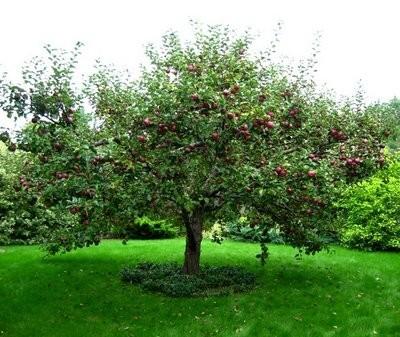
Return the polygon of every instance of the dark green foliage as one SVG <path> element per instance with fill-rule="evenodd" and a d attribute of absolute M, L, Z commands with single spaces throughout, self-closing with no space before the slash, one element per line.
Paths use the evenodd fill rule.
<path fill-rule="evenodd" d="M 269 243 L 284 244 L 284 239 L 280 232 L 278 228 L 273 228 L 269 229 L 267 233 L 264 233 L 263 228 L 257 225 L 252 224 L 247 221 L 247 219 L 242 217 L 235 221 L 227 222 L 225 229 L 226 233 L 226 236 L 234 240 L 242 241 L 255 242 L 260 242 L 264 241 Z"/>
<path fill-rule="evenodd" d="M 197 275 L 185 275 L 182 270 L 182 267 L 176 264 L 167 264 L 141 263 L 132 267 L 125 267 L 121 272 L 122 281 L 134 284 L 138 284 L 145 289 L 151 291 L 159 292 L 172 297 L 192 297 L 214 295 L 219 295 L 247 291 L 255 287 L 256 281 L 255 275 L 241 268 L 229 267 L 203 266 Z"/>
<path fill-rule="evenodd" d="M 396 160 L 388 167 L 369 179 L 350 187 L 345 191 L 342 198 L 338 204 L 340 211 L 340 219 L 343 224 L 342 237 L 343 244 L 349 247 L 372 250 L 400 250 L 400 161 Z"/>
<path fill-rule="evenodd" d="M 392 150 L 396 151 L 400 150 L 400 99 L 396 97 L 389 102 L 384 104 L 380 107 L 386 110 L 389 117 L 393 124 L 393 131 L 391 135 L 390 136 L 388 143 L 388 147 Z"/>
<path fill-rule="evenodd" d="M 120 226 L 113 228 L 112 234 L 115 236 L 126 239 L 151 239 L 172 238 L 178 236 L 178 230 L 176 225 L 172 224 L 166 220 L 157 219 L 153 219 L 147 216 L 137 218 L 131 223 L 125 226 Z"/>

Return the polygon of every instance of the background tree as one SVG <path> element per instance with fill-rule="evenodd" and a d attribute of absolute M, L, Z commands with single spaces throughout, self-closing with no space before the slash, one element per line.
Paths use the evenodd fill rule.
<path fill-rule="evenodd" d="M 323 234 L 330 229 L 329 222 L 322 222 L 321 218 L 329 213 L 330 198 L 341 183 L 362 178 L 384 164 L 383 139 L 390 134 L 381 115 L 374 109 L 354 110 L 348 105 L 339 105 L 328 95 L 318 91 L 308 74 L 313 71 L 314 63 L 310 62 L 296 70 L 269 62 L 270 50 L 256 57 L 250 52 L 251 35 L 236 36 L 228 28 L 216 26 L 205 32 L 195 28 L 195 39 L 184 45 L 175 33 L 166 34 L 160 49 L 150 46 L 145 50 L 150 62 L 137 81 L 127 80 L 103 65 L 91 76 L 84 92 L 90 100 L 98 123 L 95 128 L 89 128 L 81 104 L 81 96 L 73 93 L 71 82 L 77 51 L 68 60 L 56 58 L 49 76 L 43 81 L 44 71 L 37 69 L 43 64 L 37 63 L 35 72 L 25 71 L 25 79 L 30 88 L 26 90 L 12 85 L 3 86 L 8 93 L 3 109 L 11 115 L 34 115 L 32 128 L 25 131 L 19 142 L 29 151 L 44 159 L 45 164 L 35 175 L 36 186 L 51 207 L 67 206 L 82 218 L 79 226 L 56 225 L 49 236 L 51 251 L 74 248 L 98 242 L 103 227 L 101 215 L 108 211 L 114 182 L 107 180 L 110 174 L 131 193 L 131 207 L 138 213 L 152 213 L 182 223 L 186 229 L 186 246 L 183 270 L 190 275 L 199 271 L 202 231 L 207 222 L 244 216 L 261 229 L 262 261 L 267 257 L 268 230 L 278 227 L 287 242 L 307 253 L 315 253 L 324 247 Z"/>

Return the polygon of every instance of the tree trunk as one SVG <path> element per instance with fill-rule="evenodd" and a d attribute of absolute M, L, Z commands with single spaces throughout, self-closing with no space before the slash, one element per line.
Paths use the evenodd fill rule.
<path fill-rule="evenodd" d="M 183 271 L 186 274 L 195 274 L 199 273 L 200 269 L 200 257 L 201 251 L 202 231 L 203 213 L 199 210 L 195 210 L 192 214 L 184 216 L 184 222 L 186 229 L 186 244 L 184 260 Z"/>

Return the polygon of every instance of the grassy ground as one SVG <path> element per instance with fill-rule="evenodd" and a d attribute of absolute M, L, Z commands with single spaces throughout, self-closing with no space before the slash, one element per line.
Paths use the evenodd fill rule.
<path fill-rule="evenodd" d="M 317 336 L 344 336 L 349 337 L 384 336 L 393 337 L 400 336 L 400 254 L 390 253 L 365 253 L 336 248 L 333 254 L 324 253 L 298 261 L 293 258 L 295 251 L 288 247 L 280 246 L 271 246 L 271 257 L 267 266 L 263 268 L 254 257 L 259 249 L 257 245 L 233 242 L 225 242 L 220 246 L 205 241 L 203 249 L 203 263 L 219 265 L 239 264 L 258 274 L 260 286 L 249 293 L 223 297 L 188 299 L 173 299 L 143 292 L 137 287 L 121 284 L 118 274 L 123 265 L 140 261 L 181 261 L 184 244 L 182 239 L 159 241 L 133 241 L 124 246 L 119 241 L 108 241 L 96 247 L 81 250 L 65 255 L 43 259 L 43 253 L 36 247 L 0 247 L 0 336 L 19 337 L 53 337 L 158 336 L 162 337 L 199 336 Z"/>

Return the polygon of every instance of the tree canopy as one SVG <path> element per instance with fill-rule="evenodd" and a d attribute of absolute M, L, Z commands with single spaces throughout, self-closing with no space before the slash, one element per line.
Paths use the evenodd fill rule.
<path fill-rule="evenodd" d="M 205 224 L 246 215 L 253 225 L 262 228 L 260 259 L 267 258 L 268 230 L 278 228 L 286 242 L 308 253 L 314 253 L 325 247 L 324 234 L 330 230 L 330 223 L 322 218 L 329 216 L 331 200 L 340 184 L 367 176 L 384 164 L 383 142 L 390 134 L 389 125 L 379 109 L 338 103 L 329 95 L 317 89 L 310 74 L 314 71 L 312 61 L 297 69 L 269 61 L 269 50 L 257 56 L 251 51 L 252 35 L 236 35 L 228 28 L 216 26 L 207 30 L 195 29 L 193 40 L 184 44 L 175 33 L 164 35 L 161 48 L 150 46 L 145 50 L 150 64 L 143 68 L 139 79 L 131 80 L 105 66 L 98 66 L 96 72 L 89 77 L 84 88 L 77 91 L 72 81 L 80 45 L 71 53 L 58 53 L 48 47 L 48 67 L 41 61 L 35 61 L 24 72 L 24 87 L 2 82 L 1 108 L 11 116 L 31 117 L 31 122 L 19 136 L 16 143 L 5 135 L 10 150 L 20 149 L 33 153 L 41 163 L 27 179 L 48 208 L 68 208 L 75 219 L 68 223 L 53 223 L 45 240 L 51 252 L 67 250 L 98 242 L 108 221 L 122 223 L 133 214 L 153 214 L 184 224 L 187 233 L 184 269 L 187 273 L 198 273 L 202 232 Z M 87 98 L 91 102 L 93 113 L 85 111 L 83 101 Z"/>

